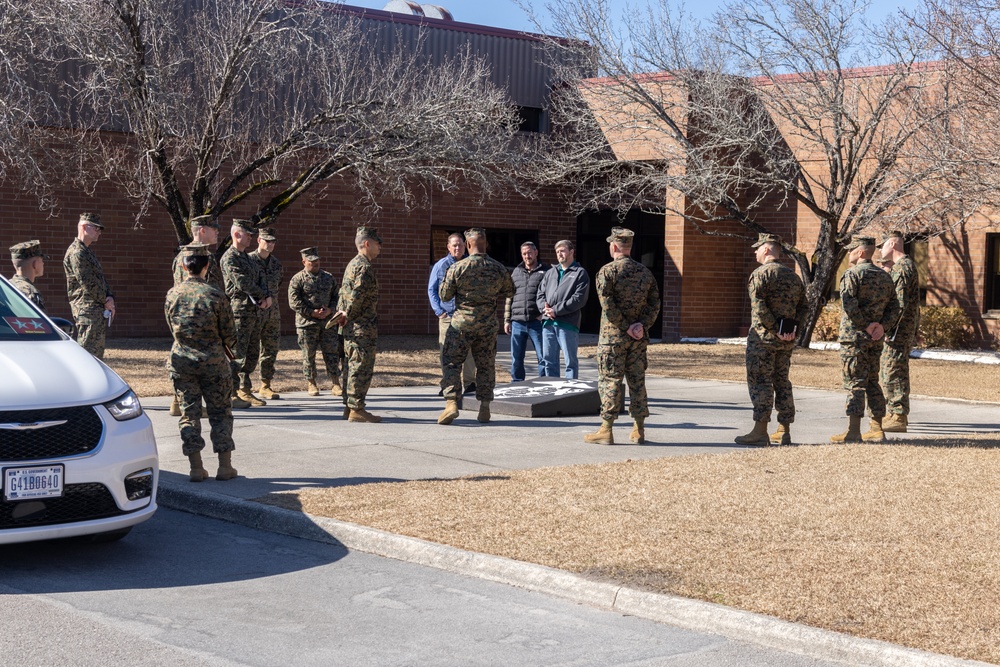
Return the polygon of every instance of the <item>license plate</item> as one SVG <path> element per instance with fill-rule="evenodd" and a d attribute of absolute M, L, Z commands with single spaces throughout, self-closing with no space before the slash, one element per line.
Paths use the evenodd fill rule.
<path fill-rule="evenodd" d="M 63 495 L 64 465 L 59 465 L 19 468 L 4 468 L 3 473 L 3 482 L 4 496 L 7 501 L 15 501 L 42 498 L 59 497 Z"/>

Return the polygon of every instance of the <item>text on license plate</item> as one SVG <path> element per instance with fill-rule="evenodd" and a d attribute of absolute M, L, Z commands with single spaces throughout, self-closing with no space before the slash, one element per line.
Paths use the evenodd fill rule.
<path fill-rule="evenodd" d="M 44 466 L 19 468 L 4 468 L 3 473 L 3 485 L 5 500 L 10 501 L 63 496 L 64 465 L 58 465 Z"/>

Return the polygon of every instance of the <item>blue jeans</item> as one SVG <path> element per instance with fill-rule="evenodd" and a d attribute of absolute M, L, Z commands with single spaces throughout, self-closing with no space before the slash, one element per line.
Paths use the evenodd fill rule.
<path fill-rule="evenodd" d="M 524 359 L 526 351 L 526 346 L 529 336 L 535 350 L 539 376 L 543 376 L 542 345 L 542 321 L 536 320 L 531 322 L 512 321 L 510 338 L 512 359 L 511 374 L 513 381 L 523 381 L 525 377 Z"/>
<path fill-rule="evenodd" d="M 571 379 L 578 379 L 578 359 L 577 355 L 579 332 L 566 328 L 554 326 L 544 326 L 543 331 L 543 359 L 544 375 L 552 377 L 560 377 L 560 356 L 560 349 L 566 362 L 566 370 L 565 377 Z"/>

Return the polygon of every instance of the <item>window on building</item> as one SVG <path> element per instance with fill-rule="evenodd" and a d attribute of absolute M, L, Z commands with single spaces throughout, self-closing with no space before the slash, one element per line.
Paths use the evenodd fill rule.
<path fill-rule="evenodd" d="M 518 230 L 487 228 L 488 254 L 494 259 L 500 262 L 511 270 L 521 263 L 520 245 L 529 241 L 539 245 L 539 231 L 526 229 Z M 447 254 L 447 239 L 453 232 L 464 234 L 466 227 L 459 229 L 448 227 L 433 227 L 431 231 L 431 256 L 429 262 L 432 265 Z"/>
<path fill-rule="evenodd" d="M 543 129 L 543 122 L 544 114 L 543 109 L 539 108 L 520 106 L 518 112 L 520 122 L 519 131 L 526 132 L 540 133 Z"/>
<path fill-rule="evenodd" d="M 985 288 L 984 309 L 991 315 L 1000 316 L 1000 234 L 993 233 L 986 235 L 987 255 L 987 263 L 985 269 Z"/>

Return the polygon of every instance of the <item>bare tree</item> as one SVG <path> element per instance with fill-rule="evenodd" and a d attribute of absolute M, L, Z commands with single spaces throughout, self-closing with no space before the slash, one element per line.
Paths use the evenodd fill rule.
<path fill-rule="evenodd" d="M 83 186 L 110 179 L 139 205 L 138 218 L 153 204 L 167 212 L 179 242 L 189 241 L 188 219 L 207 213 L 217 217 L 236 206 L 253 211 L 252 220 L 269 225 L 302 195 L 336 176 L 351 176 L 362 197 L 375 206 L 386 195 L 410 201 L 426 187 L 452 188 L 465 182 L 486 193 L 511 184 L 509 162 L 517 156 L 517 117 L 505 92 L 490 84 L 484 61 L 465 51 L 437 64 L 421 52 L 421 45 L 383 53 L 374 24 L 332 4 L 308 0 L 38 0 L 0 0 L 5 8 L 16 7 L 31 25 L 20 33 L 17 46 L 41 64 L 33 83 L 56 98 L 64 115 L 63 132 L 73 139 L 61 143 L 58 163 L 73 164 Z"/>
<path fill-rule="evenodd" d="M 606 0 L 553 0 L 548 6 L 558 30 L 590 45 L 580 52 L 603 77 L 592 80 L 564 71 L 567 84 L 552 113 L 564 115 L 560 127 L 583 126 L 586 131 L 557 134 L 547 168 L 552 177 L 567 176 L 582 186 L 575 189 L 578 206 L 663 206 L 707 234 L 751 236 L 768 230 L 767 212 L 783 208 L 814 224 L 818 234 L 811 252 L 788 247 L 806 284 L 810 310 L 797 342 L 807 346 L 851 234 L 893 227 L 912 231 L 942 228 L 937 214 L 952 196 L 969 158 L 951 141 L 962 133 L 942 131 L 965 123 L 963 97 L 949 93 L 951 68 L 930 61 L 941 51 L 923 32 L 895 16 L 875 25 L 866 18 L 868 4 L 859 0 L 766 0 L 730 2 L 704 27 L 672 6 L 669 0 L 654 0 L 643 10 L 613 21 Z M 573 43 L 553 42 L 553 48 L 571 48 Z"/>

